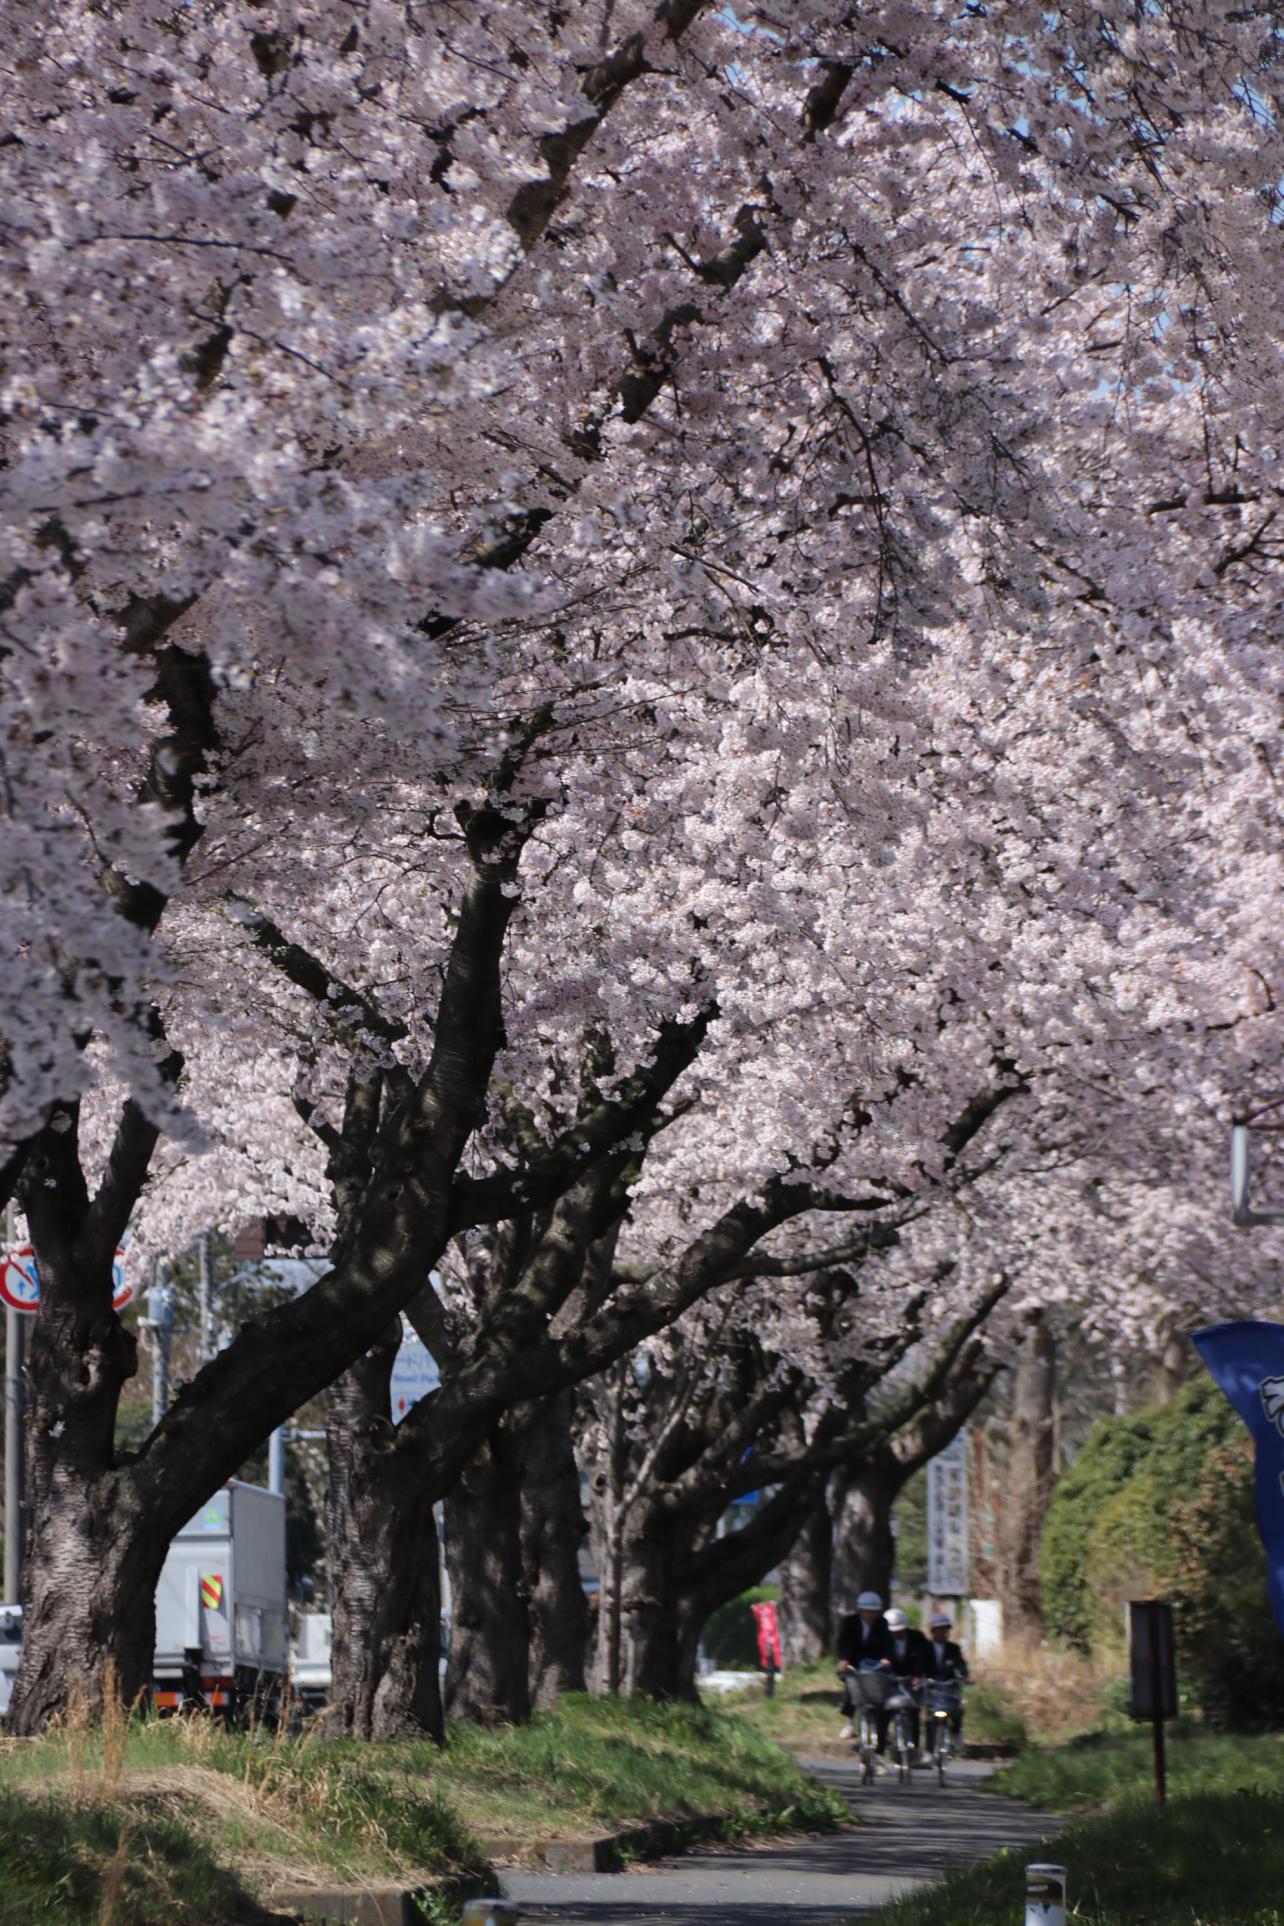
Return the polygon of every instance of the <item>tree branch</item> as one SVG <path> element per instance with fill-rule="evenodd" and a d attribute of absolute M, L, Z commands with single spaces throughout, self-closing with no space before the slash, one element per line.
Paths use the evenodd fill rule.
<path fill-rule="evenodd" d="M 503 1168 L 479 1179 L 460 1175 L 455 1182 L 454 1229 L 459 1229 L 496 1221 L 529 1210 L 564 1193 L 600 1157 L 636 1133 L 649 1131 L 660 1101 L 695 1058 L 718 1011 L 712 1001 L 688 1021 L 668 1020 L 659 1026 L 650 1063 L 620 1085 L 612 1095 L 589 1106 L 543 1153 L 533 1155 L 518 1169 Z"/>
<path fill-rule="evenodd" d="M 299 943 L 287 937 L 272 919 L 238 896 L 228 895 L 223 899 L 232 917 L 254 945 L 282 975 L 311 998 L 346 1039 L 356 1026 L 378 1041 L 391 1044 L 404 1040 L 409 1034 L 408 1027 L 398 1020 L 386 1018 L 366 996 L 338 977 L 322 962 Z"/>
<path fill-rule="evenodd" d="M 636 31 L 582 76 L 581 89 L 593 112 L 541 137 L 538 146 L 548 172 L 544 179 L 523 183 L 512 196 L 504 215 L 516 234 L 525 254 L 531 251 L 563 199 L 574 164 L 618 100 L 633 82 L 654 70 L 646 55 L 646 46 L 656 28 L 675 46 L 698 15 L 707 9 L 711 0 L 661 0 L 654 13 L 652 31 Z"/>

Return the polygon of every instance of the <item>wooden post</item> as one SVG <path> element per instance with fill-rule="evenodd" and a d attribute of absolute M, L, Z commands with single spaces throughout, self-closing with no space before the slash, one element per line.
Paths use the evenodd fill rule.
<path fill-rule="evenodd" d="M 1163 1698 L 1160 1688 L 1159 1616 L 1156 1609 L 1149 1613 L 1149 1639 L 1152 1688 L 1152 1730 L 1155 1792 L 1156 1803 L 1162 1805 L 1166 1799 L 1166 1772 Z"/>
<path fill-rule="evenodd" d="M 1173 1644 L 1174 1634 L 1172 1604 L 1163 1600 L 1130 1601 L 1128 1607 L 1130 1691 L 1130 1708 L 1133 1718 L 1151 1723 L 1156 1804 L 1164 1804 L 1166 1797 L 1166 1772 L 1164 1720 L 1176 1716 L 1178 1708 Z"/>

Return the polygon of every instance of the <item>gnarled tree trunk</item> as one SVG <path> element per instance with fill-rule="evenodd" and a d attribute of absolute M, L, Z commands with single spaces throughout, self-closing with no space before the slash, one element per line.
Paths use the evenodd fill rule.
<path fill-rule="evenodd" d="M 629 1695 L 698 1702 L 695 1678 L 698 1645 L 705 1618 L 697 1615 L 684 1583 L 688 1551 L 686 1523 L 640 1501 L 632 1510 L 621 1544 L 621 1612 L 623 1636 L 623 1688 Z"/>
<path fill-rule="evenodd" d="M 115 1467 L 112 1433 L 121 1389 L 136 1370 L 136 1344 L 110 1306 L 110 1268 L 97 1278 L 52 1236 L 42 1246 L 42 1293 L 28 1358 L 27 1489 L 28 1544 L 23 1573 L 23 1669 L 9 1710 L 8 1730 L 20 1736 L 36 1733 L 68 1704 L 68 1680 L 95 1705 L 107 1687 L 131 1702 L 150 1686 L 154 1632 L 154 1594 L 172 1534 L 185 1519 L 146 1505 L 128 1469 Z"/>
<path fill-rule="evenodd" d="M 328 1513 L 333 1594 L 332 1654 L 334 1668 L 327 1725 L 330 1735 L 376 1739 L 425 1734 L 440 1742 L 444 1735 L 439 1669 L 441 1642 L 440 1558 L 431 1488 L 419 1476 L 414 1454 L 400 1451 L 390 1414 L 389 1379 L 400 1333 L 395 1332 L 342 1376 L 331 1393 L 327 1432 L 330 1460 Z"/>
<path fill-rule="evenodd" d="M 885 1603 L 889 1599 L 895 1564 L 895 1541 L 892 1526 L 894 1504 L 904 1478 L 895 1463 L 883 1462 L 880 1454 L 861 1467 L 839 1487 L 833 1542 L 833 1600 L 837 1616 L 854 1609 L 855 1598 L 863 1591 L 876 1591 Z"/>
<path fill-rule="evenodd" d="M 579 1553 L 587 1528 L 581 1504 L 579 1472 L 572 1441 L 573 1394 L 567 1390 L 546 1401 L 524 1433 L 521 1546 L 530 1616 L 530 1696 L 535 1707 L 550 1707 L 563 1691 L 585 1691 L 589 1614 L 579 1567 Z"/>
<path fill-rule="evenodd" d="M 445 1498 L 446 1565 L 451 1589 L 451 1623 L 445 1694 L 447 1713 L 486 1722 L 521 1722 L 530 1715 L 530 1623 L 521 1540 L 522 1439 L 505 1423 L 496 1426 Z"/>
<path fill-rule="evenodd" d="M 827 1503 L 820 1501 L 809 1510 L 794 1544 L 780 1566 L 780 1591 L 779 1614 L 783 1658 L 787 1667 L 817 1663 L 833 1645 L 831 1598 L 833 1570 L 833 1526 Z"/>
<path fill-rule="evenodd" d="M 1026 1323 L 1013 1376 L 1006 1471 L 1006 1491 L 1001 1517 L 1001 1564 L 1005 1618 L 1008 1625 L 1037 1633 L 1043 1630 L 1038 1549 L 1053 1481 L 1055 1428 L 1055 1341 L 1045 1321 L 1036 1312 Z"/>

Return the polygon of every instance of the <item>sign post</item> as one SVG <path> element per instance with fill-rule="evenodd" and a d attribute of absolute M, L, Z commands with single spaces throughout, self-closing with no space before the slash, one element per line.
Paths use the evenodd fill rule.
<path fill-rule="evenodd" d="M 1128 1614 L 1130 1669 L 1130 1711 L 1135 1720 L 1149 1719 L 1152 1725 L 1155 1795 L 1157 1804 L 1166 1800 L 1165 1720 L 1177 1716 L 1177 1706 L 1172 1605 L 1166 1600 L 1129 1601 Z"/>
<path fill-rule="evenodd" d="M 25 1387 L 24 1364 L 26 1326 L 24 1316 L 10 1303 L 5 1308 L 4 1421 L 4 1601 L 10 1604 L 20 1603 L 24 1528 L 23 1499 Z"/>
<path fill-rule="evenodd" d="M 969 1591 L 969 1543 L 967 1442 L 965 1431 L 960 1431 L 948 1447 L 928 1462 L 927 1473 L 928 1588 L 937 1597 L 967 1598 Z"/>

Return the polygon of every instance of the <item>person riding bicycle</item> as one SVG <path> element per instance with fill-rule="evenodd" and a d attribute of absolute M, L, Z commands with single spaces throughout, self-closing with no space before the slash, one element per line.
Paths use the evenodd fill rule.
<path fill-rule="evenodd" d="M 941 1682 L 960 1682 L 969 1679 L 968 1666 L 959 1645 L 951 1640 L 952 1620 L 948 1612 L 939 1608 L 930 1613 L 926 1678 Z M 958 1708 L 950 1714 L 950 1729 L 957 1745 L 961 1735 L 962 1713 L 960 1692 Z M 928 1752 L 934 1748 L 936 1721 L 929 1721 Z"/>
<path fill-rule="evenodd" d="M 906 1680 L 915 1692 L 919 1689 L 928 1673 L 929 1643 L 921 1631 L 909 1626 L 906 1613 L 898 1607 L 886 1612 L 885 1621 L 890 1638 L 892 1670 L 896 1677 Z M 915 1705 L 908 1713 L 912 1741 L 916 1753 L 920 1744 L 920 1709 Z"/>
<path fill-rule="evenodd" d="M 839 1734 L 843 1738 L 853 1738 L 855 1730 L 856 1703 L 853 1697 L 852 1676 L 864 1666 L 875 1666 L 891 1671 L 891 1637 L 884 1619 L 881 1595 L 872 1591 L 864 1591 L 857 1597 L 855 1611 L 840 1619 L 836 1644 L 837 1671 L 844 1684 L 844 1723 Z M 880 1707 L 876 1713 L 878 1751 L 884 1750 L 889 1717 Z"/>

